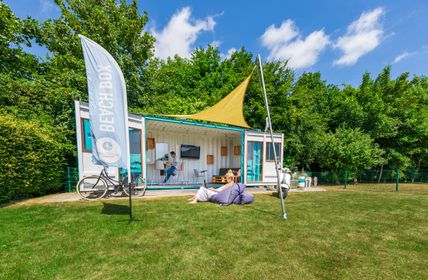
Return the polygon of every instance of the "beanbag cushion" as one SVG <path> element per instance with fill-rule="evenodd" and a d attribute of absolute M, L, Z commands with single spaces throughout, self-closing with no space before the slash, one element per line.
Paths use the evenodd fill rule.
<path fill-rule="evenodd" d="M 253 202 L 254 201 L 254 197 L 251 193 L 247 192 L 245 192 L 245 185 L 241 183 L 237 183 L 237 184 L 216 194 L 211 197 L 210 201 L 218 203 L 221 205 L 226 206 L 232 204 L 248 204 Z"/>

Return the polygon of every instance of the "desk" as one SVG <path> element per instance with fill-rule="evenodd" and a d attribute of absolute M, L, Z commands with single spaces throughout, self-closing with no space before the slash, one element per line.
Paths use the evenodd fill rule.
<path fill-rule="evenodd" d="M 165 171 L 165 165 L 166 161 L 158 160 L 156 160 L 155 163 L 155 169 L 158 170 L 159 170 L 159 179 L 161 180 L 158 180 L 163 182 L 164 178 L 162 178 L 166 176 Z"/>

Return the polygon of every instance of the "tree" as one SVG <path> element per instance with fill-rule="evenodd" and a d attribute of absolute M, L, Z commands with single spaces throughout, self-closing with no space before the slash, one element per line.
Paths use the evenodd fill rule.
<path fill-rule="evenodd" d="M 144 77 L 148 60 L 153 54 L 154 38 L 148 32 L 144 32 L 144 28 L 147 22 L 147 13 L 140 14 L 136 0 L 134 0 L 129 4 L 124 0 L 119 1 L 113 0 L 55 0 L 61 11 L 60 19 L 50 19 L 38 26 L 37 39 L 38 43 L 45 46 L 53 54 L 49 58 L 49 71 L 46 77 L 64 86 L 71 87 L 81 92 L 82 98 L 86 100 L 86 81 L 83 55 L 78 34 L 85 35 L 100 44 L 115 58 L 123 72 L 126 81 L 129 104 L 136 107 L 145 105 L 150 96 L 145 88 Z"/>
<path fill-rule="evenodd" d="M 317 144 L 320 140 L 320 137 L 324 134 L 328 127 L 328 118 L 323 114 L 323 110 L 319 110 L 318 105 L 320 100 L 329 89 L 325 82 L 321 78 L 320 73 L 303 73 L 300 77 L 292 86 L 291 91 L 285 101 L 278 104 L 277 106 L 286 106 L 283 110 L 283 131 L 285 135 L 285 155 L 288 161 L 287 163 L 300 169 L 307 169 L 312 170 L 317 168 Z"/>
<path fill-rule="evenodd" d="M 335 133 L 326 133 L 318 143 L 320 146 L 318 147 L 319 155 L 318 155 L 320 167 L 324 169 L 340 171 L 347 170 L 355 172 L 370 169 L 385 162 L 382 157 L 383 152 L 373 140 L 369 136 L 358 129 L 338 128 Z"/>
<path fill-rule="evenodd" d="M 14 15 L 9 6 L 0 1 L 0 28 L 1 32 L 0 41 L 0 73 L 4 73 L 15 79 L 22 78 L 22 77 L 31 78 L 33 74 L 39 70 L 39 62 L 35 56 L 24 52 L 21 45 L 25 45 L 31 48 L 31 42 L 35 21 L 29 18 L 25 20 L 20 19 Z"/>
<path fill-rule="evenodd" d="M 229 93 L 237 86 L 250 74 L 254 64 L 251 60 L 251 55 L 243 49 L 236 52 L 229 58 L 222 60 L 220 56 L 218 48 L 209 45 L 206 49 L 199 48 L 193 51 L 189 59 L 183 58 L 176 56 L 165 61 L 155 59 L 151 60 L 148 66 L 150 75 L 146 76 L 152 97 L 150 106 L 138 109 L 138 112 L 153 114 L 189 114 L 196 113 L 206 108 L 215 104 Z"/>
<path fill-rule="evenodd" d="M 253 54 L 242 48 L 227 58 L 222 58 L 217 47 L 211 46 L 194 50 L 189 59 L 176 56 L 165 61 L 153 57 L 154 38 L 144 30 L 148 18 L 147 14 L 139 12 L 136 0 L 55 0 L 61 11 L 59 19 L 50 19 L 42 23 L 30 18 L 21 20 L 0 0 L 0 112 L 2 120 L 9 122 L 3 129 L 16 129 L 15 134 L 23 139 L 35 131 L 44 147 L 57 147 L 55 156 L 60 163 L 74 161 L 75 130 L 74 125 L 73 100 L 87 98 L 87 82 L 82 51 L 78 34 L 86 35 L 107 49 L 119 63 L 126 79 L 130 111 L 148 114 L 193 114 L 215 104 L 244 80 L 249 74 L 253 73 L 244 101 L 244 115 L 249 125 L 254 129 L 264 129 L 266 113 L 260 81 Z M 428 167 L 428 78 L 424 76 L 409 77 L 409 73 L 403 73 L 393 80 L 389 66 L 373 78 L 366 72 L 359 87 L 333 85 L 322 79 L 321 73 L 303 73 L 298 79 L 285 62 L 272 61 L 263 63 L 266 86 L 272 117 L 272 129 L 285 134 L 284 152 L 285 164 L 300 169 L 318 170 L 327 169 L 355 171 L 370 168 L 401 168 L 412 167 L 416 170 Z M 49 50 L 47 57 L 43 60 L 25 52 L 22 45 L 30 46 L 34 40 Z M 0 150 L 7 151 L 16 147 L 4 140 L 0 145 Z M 49 139 L 43 138 L 43 133 L 49 134 Z M 58 187 L 57 182 L 52 182 L 52 186 Z M 28 149 L 29 155 L 35 151 Z"/>

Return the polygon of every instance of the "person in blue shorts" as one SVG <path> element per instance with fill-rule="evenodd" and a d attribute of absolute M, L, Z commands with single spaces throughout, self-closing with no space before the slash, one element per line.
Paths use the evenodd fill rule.
<path fill-rule="evenodd" d="M 170 176 L 174 176 L 176 175 L 175 171 L 177 168 L 177 163 L 176 154 L 174 151 L 170 151 L 170 156 L 168 160 L 165 164 L 167 165 L 165 166 L 169 166 L 166 171 L 166 176 L 163 182 L 164 183 L 165 183 L 169 180 Z"/>

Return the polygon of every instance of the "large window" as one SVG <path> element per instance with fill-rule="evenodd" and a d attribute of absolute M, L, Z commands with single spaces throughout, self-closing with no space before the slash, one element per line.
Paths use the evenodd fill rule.
<path fill-rule="evenodd" d="M 266 161 L 274 161 L 275 159 L 274 154 L 273 147 L 272 143 L 265 143 L 267 144 L 266 155 Z M 281 149 L 280 143 L 275 143 L 275 147 L 277 159 L 279 162 L 280 157 Z"/>
<path fill-rule="evenodd" d="M 141 139 L 142 133 L 141 129 L 131 128 L 129 128 L 129 132 L 130 154 L 130 161 L 131 173 L 135 175 L 141 176 L 142 174 L 142 164 L 141 143 Z M 120 174 L 120 179 L 122 180 L 124 175 L 127 174 L 127 170 L 122 168 L 121 167 Z"/>
<path fill-rule="evenodd" d="M 129 128 L 129 132 L 130 148 L 130 153 L 133 154 L 141 154 L 141 130 L 132 128 Z"/>
<path fill-rule="evenodd" d="M 130 153 L 130 155 L 131 173 L 139 175 L 143 174 L 142 173 L 142 163 L 141 144 L 141 140 L 142 132 L 140 129 L 130 128 L 129 129 Z"/>

